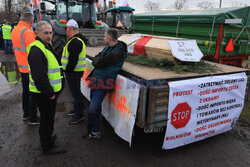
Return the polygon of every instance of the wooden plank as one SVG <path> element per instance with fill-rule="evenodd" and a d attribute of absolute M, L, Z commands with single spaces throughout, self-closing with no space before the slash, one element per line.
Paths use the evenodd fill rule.
<path fill-rule="evenodd" d="M 225 74 L 239 72 L 244 72 L 248 70 L 246 69 L 240 68 L 227 65 L 220 64 L 211 62 L 207 62 L 209 63 L 216 66 L 219 70 L 215 72 L 211 73 L 205 73 L 201 74 L 195 73 L 191 73 L 179 74 L 175 73 L 172 71 L 162 71 L 161 69 L 157 68 L 152 68 L 144 66 L 138 65 L 133 64 L 128 62 L 125 62 L 122 69 L 123 70 L 131 74 L 139 77 L 143 79 L 149 80 L 166 79 L 182 78 L 191 77 L 198 77 L 214 75 L 221 74 Z M 97 47 L 86 47 L 86 52 L 89 56 L 93 57 L 99 53 L 104 47 L 105 46 L 101 46 Z"/>
<path fill-rule="evenodd" d="M 171 61 L 174 61 L 175 59 L 172 54 L 171 49 L 167 41 L 168 40 L 178 40 L 183 38 L 166 37 L 160 36 L 152 36 L 152 38 L 145 46 L 145 55 L 148 57 L 152 57 L 158 59 L 167 58 Z M 120 40 L 126 43 L 130 39 L 133 34 L 125 34 L 120 37 L 119 36 L 119 41 Z M 136 42 L 135 40 L 134 44 Z M 129 43 L 128 45 L 130 45 Z M 130 54 L 132 54 L 131 52 Z"/>

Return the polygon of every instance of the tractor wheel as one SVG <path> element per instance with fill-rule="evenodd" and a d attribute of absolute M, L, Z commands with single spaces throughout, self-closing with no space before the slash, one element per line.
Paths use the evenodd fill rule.
<path fill-rule="evenodd" d="M 98 43 L 98 39 L 93 35 L 89 37 L 88 42 L 91 47 L 93 47 L 97 46 Z"/>
<path fill-rule="evenodd" d="M 55 31 L 52 39 L 52 45 L 54 50 L 57 54 L 61 58 L 64 46 L 66 45 L 67 38 L 66 36 L 57 34 L 56 35 Z"/>

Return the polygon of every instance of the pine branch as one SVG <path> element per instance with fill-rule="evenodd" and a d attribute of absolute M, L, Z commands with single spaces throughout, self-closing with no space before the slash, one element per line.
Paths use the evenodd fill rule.
<path fill-rule="evenodd" d="M 176 73 L 186 73 L 190 72 L 195 73 L 200 73 L 198 74 L 205 73 L 214 72 L 217 70 L 218 70 L 216 66 L 212 65 L 209 64 L 203 61 L 197 62 L 174 62 L 170 61 L 167 59 L 166 58 L 162 59 L 149 58 L 144 55 L 136 55 L 138 56 L 132 55 L 128 55 L 126 61 L 134 64 L 146 66 L 154 68 L 159 68 L 163 71 L 173 71 Z"/>

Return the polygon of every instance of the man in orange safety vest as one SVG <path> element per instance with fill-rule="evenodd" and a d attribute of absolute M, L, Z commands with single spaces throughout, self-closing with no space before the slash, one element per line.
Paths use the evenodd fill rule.
<path fill-rule="evenodd" d="M 24 121 L 29 119 L 29 123 L 27 124 L 34 125 L 39 125 L 39 120 L 37 116 L 37 105 L 35 101 L 30 97 L 29 88 L 29 73 L 27 55 L 27 49 L 26 51 L 27 46 L 36 40 L 35 38 L 36 36 L 35 34 L 31 29 L 33 25 L 34 19 L 33 13 L 26 12 L 22 14 L 20 20 L 16 27 L 13 30 L 11 35 L 12 39 L 13 47 L 18 66 L 19 70 L 21 74 L 21 78 L 23 90 L 22 97 L 23 117 Z"/>

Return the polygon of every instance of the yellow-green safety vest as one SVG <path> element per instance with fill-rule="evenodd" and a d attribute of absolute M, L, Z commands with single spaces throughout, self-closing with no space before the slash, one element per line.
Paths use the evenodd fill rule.
<path fill-rule="evenodd" d="M 7 72 L 7 76 L 5 77 L 7 77 L 7 81 L 12 84 L 17 84 L 18 82 L 17 76 L 17 72 L 15 71 L 6 71 L 6 69 L 4 65 L 3 68 L 3 75 L 6 75 Z"/>
<path fill-rule="evenodd" d="M 27 51 L 28 55 L 32 46 L 36 46 L 37 47 L 43 52 L 47 59 L 48 67 L 48 72 L 47 74 L 50 84 L 55 92 L 57 92 L 61 90 L 62 86 L 62 79 L 63 77 L 61 76 L 60 67 L 57 60 L 54 55 L 50 50 L 46 49 L 44 44 L 38 40 L 36 40 L 27 47 Z M 34 81 L 32 78 L 31 73 L 30 71 L 29 73 L 29 90 L 32 91 L 30 92 L 41 93 L 36 87 L 34 83 Z M 28 64 L 29 72 L 30 70 L 30 66 Z"/>
<path fill-rule="evenodd" d="M 11 33 L 12 27 L 9 25 L 4 24 L 2 27 L 3 40 L 4 39 L 11 40 Z"/>
<path fill-rule="evenodd" d="M 8 82 L 12 84 L 17 84 L 18 82 L 17 78 L 17 74 L 16 71 L 9 71 L 11 72 L 7 72 L 8 76 Z"/>
<path fill-rule="evenodd" d="M 71 41 L 75 38 L 76 38 L 80 41 L 82 42 L 82 50 L 79 55 L 78 61 L 76 67 L 75 66 L 74 71 L 84 71 L 86 67 L 86 51 L 85 47 L 86 47 L 82 39 L 78 37 L 73 37 L 65 46 L 63 50 L 63 52 L 61 60 L 63 66 L 63 70 L 66 70 L 66 67 L 68 63 L 69 54 L 68 50 L 68 46 Z"/>

